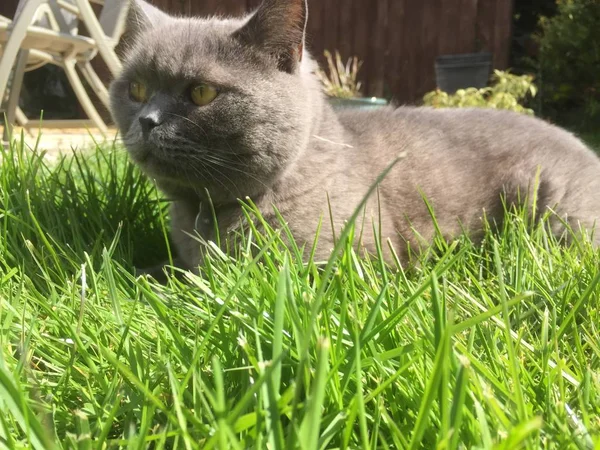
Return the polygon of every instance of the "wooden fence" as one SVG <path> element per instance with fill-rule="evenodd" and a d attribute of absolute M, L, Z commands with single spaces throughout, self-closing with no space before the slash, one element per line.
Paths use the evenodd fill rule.
<path fill-rule="evenodd" d="M 437 55 L 470 52 L 484 50 L 493 52 L 495 68 L 506 68 L 509 61 L 513 0 L 309 0 L 308 45 L 314 56 L 322 61 L 323 49 L 339 50 L 344 58 L 355 55 L 365 62 L 360 74 L 366 95 L 393 97 L 397 102 L 406 103 L 418 101 L 425 92 L 435 88 L 434 61 Z M 222 14 L 238 15 L 254 9 L 260 4 L 260 0 L 151 0 L 154 4 L 169 12 L 187 15 Z M 1 0 L 0 13 L 8 14 L 16 7 L 17 0 Z"/>
<path fill-rule="evenodd" d="M 495 68 L 506 68 L 508 64 L 511 39 L 513 0 L 309 0 L 308 44 L 314 56 L 322 61 L 323 49 L 339 50 L 344 58 L 355 55 L 365 62 L 359 76 L 363 81 L 365 94 L 392 97 L 401 102 L 417 102 L 425 92 L 435 88 L 434 62 L 436 57 L 443 54 L 464 53 L 485 50 L 493 53 Z M 261 0 L 153 0 L 154 4 L 166 10 L 188 15 L 219 14 L 241 14 L 258 6 Z"/>

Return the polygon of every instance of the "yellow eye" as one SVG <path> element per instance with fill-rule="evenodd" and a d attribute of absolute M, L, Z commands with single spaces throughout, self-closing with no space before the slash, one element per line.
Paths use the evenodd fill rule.
<path fill-rule="evenodd" d="M 218 90 L 214 87 L 207 84 L 200 84 L 191 89 L 191 98 L 194 103 L 199 106 L 205 106 L 209 104 L 216 98 L 218 94 Z"/>
<path fill-rule="evenodd" d="M 147 94 L 147 88 L 145 84 L 138 82 L 130 82 L 129 89 L 129 94 L 132 100 L 142 103 L 148 101 Z"/>

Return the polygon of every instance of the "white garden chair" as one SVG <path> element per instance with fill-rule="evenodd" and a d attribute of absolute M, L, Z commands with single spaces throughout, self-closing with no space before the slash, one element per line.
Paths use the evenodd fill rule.
<path fill-rule="evenodd" d="M 2 47 L 0 56 L 0 100 L 5 100 L 5 110 L 8 118 L 5 128 L 5 137 L 10 126 L 17 121 L 23 126 L 27 126 L 27 117 L 17 108 L 24 71 L 33 70 L 49 63 L 62 67 L 81 105 L 91 121 L 104 133 L 107 129 L 86 91 L 75 67 L 79 69 L 102 103 L 108 107 L 109 100 L 106 88 L 90 64 L 91 60 L 99 53 L 106 63 L 110 71 L 115 75 L 120 69 L 120 63 L 114 50 L 123 31 L 129 1 L 123 0 L 105 0 L 99 18 L 95 15 L 88 0 L 21 0 L 14 19 L 0 18 L 0 43 Z M 85 24 L 92 37 L 86 37 L 77 33 L 80 19 Z"/>

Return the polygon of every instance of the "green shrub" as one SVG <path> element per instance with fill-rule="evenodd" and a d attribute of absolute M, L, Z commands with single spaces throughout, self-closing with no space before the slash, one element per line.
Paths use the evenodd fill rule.
<path fill-rule="evenodd" d="M 328 73 L 321 69 L 316 70 L 316 74 L 320 80 L 327 96 L 337 98 L 355 98 L 361 96 L 361 82 L 358 81 L 358 73 L 363 63 L 355 56 L 351 58 L 344 64 L 340 54 L 336 49 L 334 57 L 327 49 L 324 54 L 327 61 Z"/>
<path fill-rule="evenodd" d="M 474 88 L 460 89 L 454 94 L 449 94 L 438 89 L 425 95 L 423 104 L 437 108 L 458 107 L 476 107 L 485 108 L 504 109 L 526 114 L 533 115 L 533 110 L 527 108 L 522 104 L 527 97 L 536 95 L 537 89 L 534 83 L 532 75 L 525 75 L 519 76 L 501 71 L 495 71 L 493 78 L 493 86 L 480 89 Z"/>
<path fill-rule="evenodd" d="M 540 48 L 540 71 L 542 79 L 543 105 L 548 109 L 548 113 L 582 108 L 588 118 L 600 117 L 600 0 L 557 0 L 558 14 L 550 18 L 543 18 L 540 23 L 541 27 Z"/>

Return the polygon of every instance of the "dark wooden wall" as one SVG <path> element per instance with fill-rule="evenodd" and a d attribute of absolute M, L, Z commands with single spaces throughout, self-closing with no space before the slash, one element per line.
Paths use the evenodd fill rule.
<path fill-rule="evenodd" d="M 400 102 L 414 102 L 419 100 L 425 92 L 435 88 L 434 59 L 439 55 L 487 50 L 493 52 L 495 68 L 506 68 L 509 61 L 513 0 L 309 0 L 308 44 L 313 55 L 321 60 L 324 49 L 339 50 L 344 58 L 356 55 L 365 62 L 360 74 L 366 95 L 393 97 Z M 238 15 L 254 9 L 260 4 L 260 0 L 151 0 L 154 4 L 165 10 L 184 15 L 225 14 Z M 0 0 L 0 14 L 11 14 L 18 0 Z"/>
<path fill-rule="evenodd" d="M 365 62 L 360 75 L 368 95 L 392 97 L 401 102 L 419 101 L 423 94 L 435 87 L 434 61 L 437 55 L 463 53 L 485 50 L 493 52 L 495 68 L 505 69 L 508 65 L 511 42 L 511 32 L 513 0 L 309 0 L 308 45 L 314 56 L 322 60 L 323 49 L 339 50 L 344 58 L 356 55 Z M 261 0 L 152 0 L 154 4 L 166 10 L 188 15 L 219 14 L 241 14 L 258 6 Z"/>

